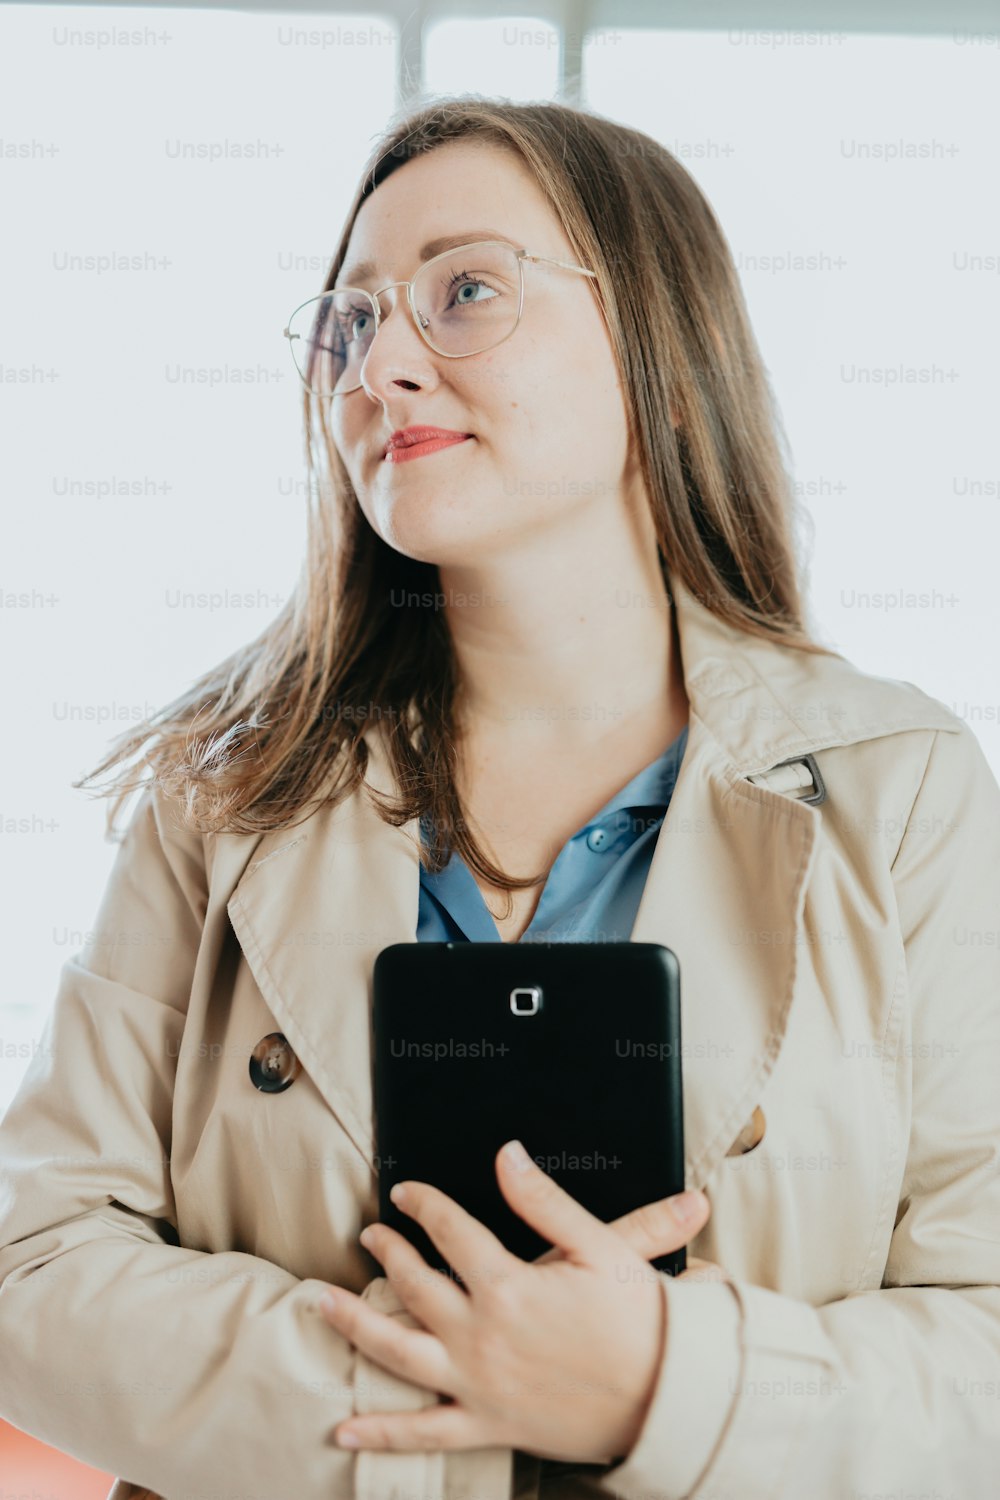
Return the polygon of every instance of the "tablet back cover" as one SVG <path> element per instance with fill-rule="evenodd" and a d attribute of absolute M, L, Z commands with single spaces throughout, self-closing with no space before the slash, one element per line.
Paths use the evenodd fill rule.
<path fill-rule="evenodd" d="M 511 1252 L 527 1260 L 535 1259 L 551 1245 L 509 1208 L 496 1181 L 495 1155 L 507 1139 L 519 1137 L 534 1160 L 594 1215 L 607 1222 L 643 1204 L 684 1190 L 684 1171 L 679 966 L 673 951 L 656 943 L 441 943 L 394 943 L 377 955 L 373 974 L 374 1091 L 380 1219 L 410 1239 L 431 1266 L 451 1268 L 418 1224 L 389 1200 L 390 1187 L 404 1178 L 433 1183 L 492 1230 Z M 651 1262 L 658 1268 L 677 1275 L 686 1265 L 684 1249 Z"/>

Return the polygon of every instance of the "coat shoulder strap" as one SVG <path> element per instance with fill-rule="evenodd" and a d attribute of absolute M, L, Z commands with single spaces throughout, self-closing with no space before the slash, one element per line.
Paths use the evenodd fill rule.
<path fill-rule="evenodd" d="M 818 806 L 826 800 L 826 788 L 814 756 L 807 753 L 779 762 L 769 769 L 747 776 L 748 781 L 809 804 Z"/>

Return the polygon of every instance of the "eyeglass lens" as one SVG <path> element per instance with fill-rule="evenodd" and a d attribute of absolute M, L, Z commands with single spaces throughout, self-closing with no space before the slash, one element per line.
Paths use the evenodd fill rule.
<path fill-rule="evenodd" d="M 479 244 L 460 248 L 423 265 L 414 280 L 413 294 L 423 334 L 438 352 L 454 356 L 469 355 L 492 347 L 510 334 L 517 322 L 520 296 L 520 263 L 514 248 L 499 244 Z M 361 369 L 375 332 L 375 304 L 368 291 L 346 287 L 312 299 L 296 311 L 288 326 L 294 360 L 304 380 L 319 397 L 350 393 L 361 385 Z M 398 314 L 410 315 L 403 303 L 406 288 L 396 287 Z"/>

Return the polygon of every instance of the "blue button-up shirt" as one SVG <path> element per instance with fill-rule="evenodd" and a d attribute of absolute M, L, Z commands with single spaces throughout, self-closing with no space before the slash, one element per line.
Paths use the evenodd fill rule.
<path fill-rule="evenodd" d="M 639 772 L 566 842 L 550 869 L 534 913 L 519 941 L 628 941 L 646 881 L 656 841 L 678 774 L 688 735 L 688 725 L 658 757 Z M 446 867 L 434 875 L 421 868 L 417 941 L 503 941 L 466 862 L 453 852 Z M 421 821 L 421 836 L 429 843 L 427 820 Z"/>

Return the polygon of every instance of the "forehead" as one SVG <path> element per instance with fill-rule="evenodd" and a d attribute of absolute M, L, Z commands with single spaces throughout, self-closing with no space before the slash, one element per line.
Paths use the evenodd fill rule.
<path fill-rule="evenodd" d="M 455 141 L 413 158 L 394 171 L 363 203 L 355 219 L 338 282 L 355 284 L 375 280 L 383 283 L 412 275 L 424 260 L 453 244 L 484 238 L 506 238 L 519 247 L 556 254 L 570 248 L 559 220 L 526 165 L 511 151 L 490 143 Z"/>

